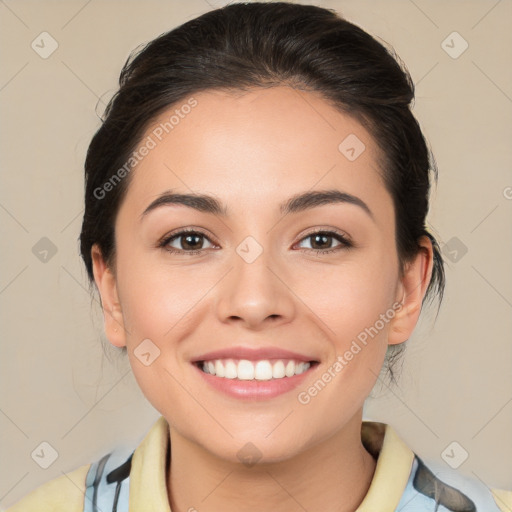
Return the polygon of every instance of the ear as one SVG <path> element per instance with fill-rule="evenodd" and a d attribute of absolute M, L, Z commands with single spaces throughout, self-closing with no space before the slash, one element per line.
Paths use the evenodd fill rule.
<path fill-rule="evenodd" d="M 428 236 L 423 235 L 418 244 L 422 247 L 412 261 L 407 264 L 397 294 L 397 302 L 403 297 L 403 306 L 397 310 L 395 316 L 390 323 L 388 342 L 391 345 L 403 343 L 409 339 L 418 321 L 421 311 L 422 302 L 432 275 L 433 263 L 433 252 L 432 243 Z"/>
<path fill-rule="evenodd" d="M 113 273 L 104 260 L 100 249 L 95 243 L 91 249 L 91 254 L 93 265 L 93 271 L 95 282 L 101 297 L 101 303 L 104 315 L 105 330 L 106 336 L 112 345 L 119 347 L 126 346 L 126 341 L 123 317 L 117 291 L 116 279 Z"/>

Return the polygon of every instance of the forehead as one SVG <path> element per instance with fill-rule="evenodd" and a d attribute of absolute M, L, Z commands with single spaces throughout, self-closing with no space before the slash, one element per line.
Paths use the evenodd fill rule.
<path fill-rule="evenodd" d="M 364 202 L 389 208 L 391 199 L 385 189 L 378 163 L 379 149 L 369 133 L 358 121 L 334 108 L 318 94 L 281 86 L 264 89 L 258 88 L 243 92 L 206 91 L 195 94 L 172 106 L 151 122 L 137 149 L 145 147 L 149 148 L 131 172 L 131 181 L 123 207 L 135 210 L 140 214 L 148 204 L 165 191 L 207 193 L 220 198 L 230 212 L 236 215 L 237 209 L 265 204 L 267 208 L 281 204 L 284 199 L 307 190 L 336 188 L 360 197 L 364 196 Z"/>

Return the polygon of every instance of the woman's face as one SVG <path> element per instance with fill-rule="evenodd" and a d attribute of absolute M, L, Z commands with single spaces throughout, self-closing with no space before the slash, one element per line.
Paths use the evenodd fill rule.
<path fill-rule="evenodd" d="M 402 300 L 404 291 L 398 271 L 393 202 L 379 174 L 377 145 L 360 123 L 334 109 L 319 96 L 282 86 L 238 94 L 210 91 L 200 93 L 163 113 L 147 131 L 139 147 L 140 160 L 132 171 L 131 182 L 116 219 L 116 275 L 110 290 L 103 280 L 102 299 L 105 305 L 111 292 L 113 318 L 125 328 L 107 327 L 107 335 L 114 346 L 126 345 L 134 375 L 146 397 L 180 435 L 224 459 L 239 462 L 238 450 L 251 441 L 268 462 L 293 456 L 340 431 L 360 410 L 379 374 L 389 342 L 404 342 L 409 332 L 389 338 L 400 317 L 396 304 Z M 206 353 L 235 347 L 283 349 L 317 362 L 301 376 L 254 380 L 234 379 L 204 374 L 193 362 Z M 217 200 L 223 213 L 206 211 L 159 198 L 169 193 L 207 195 Z M 293 198 L 321 191 L 336 191 L 358 199 L 322 201 L 309 200 L 290 202 Z M 211 385 L 213 381 L 229 386 L 229 393 Z M 256 354 L 255 360 L 270 359 L 272 370 L 277 361 Z M 177 236 L 184 228 L 197 233 Z M 258 387 L 271 395 L 257 395 Z"/>

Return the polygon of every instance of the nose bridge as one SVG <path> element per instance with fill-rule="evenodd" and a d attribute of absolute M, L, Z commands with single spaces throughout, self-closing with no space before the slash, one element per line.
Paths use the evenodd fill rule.
<path fill-rule="evenodd" d="M 272 251 L 258 242 L 253 236 L 248 236 L 236 246 L 231 258 L 232 269 L 222 288 L 217 304 L 217 313 L 224 321 L 230 318 L 237 318 L 254 327 L 269 317 L 276 319 L 276 317 L 287 318 L 292 314 L 292 301 L 290 294 L 283 282 L 276 275 L 276 270 L 279 266 L 272 256 Z"/>

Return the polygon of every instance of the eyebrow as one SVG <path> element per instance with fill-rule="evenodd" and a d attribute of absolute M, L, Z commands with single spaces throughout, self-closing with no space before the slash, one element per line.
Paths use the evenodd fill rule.
<path fill-rule="evenodd" d="M 302 212 L 317 207 L 329 204 L 344 203 L 354 205 L 359 207 L 367 213 L 375 223 L 375 218 L 373 213 L 365 202 L 356 196 L 335 189 L 327 190 L 310 191 L 295 195 L 280 205 L 279 209 L 281 214 L 284 215 Z M 208 195 L 195 193 L 187 194 L 174 193 L 170 190 L 163 193 L 150 203 L 141 215 L 141 220 L 150 212 L 160 207 L 168 205 L 183 205 L 201 212 L 226 217 L 230 216 L 227 209 L 216 197 Z"/>

